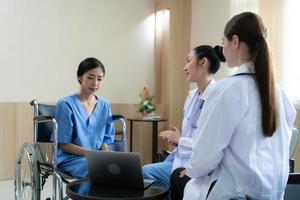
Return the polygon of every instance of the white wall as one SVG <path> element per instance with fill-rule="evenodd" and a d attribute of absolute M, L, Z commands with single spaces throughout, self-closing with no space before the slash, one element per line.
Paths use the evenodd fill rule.
<path fill-rule="evenodd" d="M 146 81 L 153 88 L 154 82 L 154 24 L 155 0 L 149 0 L 25 0 L 0 0 L 0 21 L 1 25 L 0 38 L 0 69 L 1 73 L 0 84 L 0 102 L 17 102 L 28 101 L 34 98 L 46 102 L 54 102 L 60 97 L 77 91 L 78 87 L 76 79 L 76 72 L 78 64 L 85 58 L 91 56 L 99 58 L 106 67 L 106 75 L 103 87 L 98 94 L 114 103 L 137 103 L 139 90 Z"/>
<path fill-rule="evenodd" d="M 192 11 L 191 34 L 191 49 L 197 46 L 206 44 L 214 46 L 217 45 L 221 45 L 224 28 L 227 22 L 230 18 L 230 13 L 229 0 L 192 0 Z M 216 73 L 215 78 L 219 79 L 228 75 L 229 71 L 226 64 L 222 64 L 218 72 Z"/>

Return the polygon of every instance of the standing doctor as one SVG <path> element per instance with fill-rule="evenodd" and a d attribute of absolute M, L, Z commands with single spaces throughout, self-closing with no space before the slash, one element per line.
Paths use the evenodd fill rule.
<path fill-rule="evenodd" d="M 283 198 L 289 172 L 289 146 L 292 129 L 296 113 L 294 108 L 283 91 L 275 85 L 268 47 L 265 39 L 266 35 L 266 30 L 260 17 L 250 12 L 245 12 L 235 16 L 226 24 L 223 39 L 223 52 L 229 67 L 238 67 L 235 74 L 216 83 L 211 94 L 212 98 L 207 97 L 200 116 L 197 137 L 193 145 L 193 152 L 186 169 L 180 173 L 179 178 L 171 180 L 173 199 L 179 199 L 175 192 L 180 189 L 182 177 L 187 176 L 191 178 L 184 188 L 184 199 L 188 200 L 199 199 L 219 200 L 230 199 L 240 199 L 279 200 Z"/>

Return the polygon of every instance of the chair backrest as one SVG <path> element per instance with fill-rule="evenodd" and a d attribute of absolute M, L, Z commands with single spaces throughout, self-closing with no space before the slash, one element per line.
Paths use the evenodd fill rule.
<path fill-rule="evenodd" d="M 289 149 L 290 158 L 292 158 L 295 152 L 298 141 L 298 132 L 297 128 L 294 127 L 292 131 L 292 136 L 290 144 Z"/>
<path fill-rule="evenodd" d="M 49 122 L 44 122 L 46 123 L 39 123 L 37 126 L 37 142 L 51 142 L 52 140 L 53 125 Z M 44 115 L 42 116 L 48 116 L 55 117 L 56 110 L 56 106 L 54 105 L 38 104 L 38 116 Z"/>
<path fill-rule="evenodd" d="M 292 200 L 299 199 L 300 195 L 300 173 L 290 173 L 289 176 L 287 187 L 286 187 L 284 196 L 284 200 Z"/>

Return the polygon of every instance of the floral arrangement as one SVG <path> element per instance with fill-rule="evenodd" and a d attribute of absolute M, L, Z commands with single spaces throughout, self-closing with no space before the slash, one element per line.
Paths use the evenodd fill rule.
<path fill-rule="evenodd" d="M 156 107 L 153 101 L 154 101 L 154 96 L 151 95 L 150 90 L 148 85 L 145 85 L 142 89 L 139 95 L 141 99 L 141 100 L 139 104 L 139 109 L 138 111 L 143 114 L 147 114 L 152 113 L 155 111 Z"/>

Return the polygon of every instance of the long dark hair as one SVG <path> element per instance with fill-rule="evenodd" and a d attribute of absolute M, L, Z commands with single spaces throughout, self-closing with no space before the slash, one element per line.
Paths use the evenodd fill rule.
<path fill-rule="evenodd" d="M 270 55 L 267 43 L 265 39 L 266 35 L 266 30 L 262 22 L 261 18 L 257 15 L 253 13 L 249 12 L 246 12 L 236 15 L 227 23 L 225 27 L 224 34 L 228 40 L 232 40 L 232 35 L 237 35 L 240 41 L 244 42 L 248 47 L 251 58 L 250 59 L 254 61 L 256 76 L 256 80 L 260 96 L 262 112 L 262 124 L 263 134 L 267 137 L 271 137 L 274 133 L 277 127 L 278 123 L 278 111 L 275 90 L 275 83 L 274 78 L 273 69 L 271 64 Z"/>
<path fill-rule="evenodd" d="M 192 50 L 194 51 L 198 61 L 205 57 L 209 60 L 209 72 L 212 74 L 216 73 L 218 70 L 220 66 L 220 61 L 225 61 L 225 59 L 222 53 L 222 49 L 220 52 L 220 46 L 213 47 L 208 45 L 201 45 L 196 47 Z"/>

